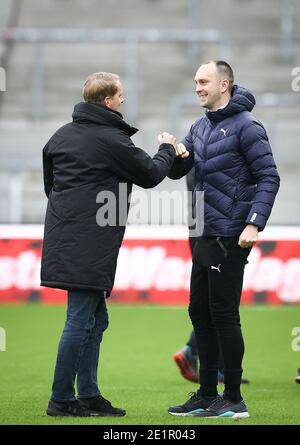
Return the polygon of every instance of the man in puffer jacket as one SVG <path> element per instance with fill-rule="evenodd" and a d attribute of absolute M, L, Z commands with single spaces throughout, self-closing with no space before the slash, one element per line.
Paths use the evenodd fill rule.
<path fill-rule="evenodd" d="M 201 417 L 224 417 L 241 418 L 250 416 L 240 392 L 244 346 L 239 314 L 239 309 L 244 269 L 250 251 L 258 238 L 258 232 L 263 230 L 270 215 L 279 186 L 279 177 L 264 126 L 251 113 L 255 103 L 253 95 L 245 88 L 235 85 L 232 68 L 225 61 L 213 61 L 200 66 L 195 76 L 196 92 L 200 100 L 200 105 L 206 108 L 206 115 L 195 122 L 177 150 L 182 156 L 175 159 L 169 175 L 170 179 L 178 179 L 185 175 L 195 166 L 196 183 L 193 202 L 194 215 L 199 215 L 203 207 L 201 226 L 203 231 L 197 234 L 197 241 L 193 251 L 193 265 L 191 283 L 189 313 L 196 335 L 200 366 L 200 388 L 185 404 L 168 408 L 171 415 L 193 415 Z M 218 356 L 219 343 L 224 357 L 224 373 L 225 389 L 222 398 L 217 392 Z"/>

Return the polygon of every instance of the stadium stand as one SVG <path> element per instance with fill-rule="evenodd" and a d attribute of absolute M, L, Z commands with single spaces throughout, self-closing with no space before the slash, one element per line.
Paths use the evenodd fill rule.
<path fill-rule="evenodd" d="M 220 41 L 195 44 L 184 41 L 156 41 L 159 34 L 154 31 L 150 34 L 153 41 L 147 42 L 143 39 L 135 46 L 116 39 L 108 43 L 103 41 L 65 42 L 62 31 L 57 32 L 61 42 L 46 41 L 39 45 L 21 40 L 0 40 L 0 61 L 6 54 L 7 92 L 1 93 L 0 114 L 0 222 L 39 223 L 43 221 L 46 200 L 43 194 L 41 170 L 41 149 L 49 137 L 57 127 L 70 119 L 74 103 L 81 100 L 80 93 L 82 82 L 89 73 L 101 70 L 119 73 L 125 81 L 128 106 L 124 106 L 124 117 L 141 130 L 133 140 L 152 154 L 156 145 L 156 136 L 161 130 L 172 131 L 179 138 L 183 136 L 197 116 L 201 114 L 196 97 L 190 99 L 194 90 L 193 77 L 196 69 L 201 62 L 226 56 L 234 68 L 237 82 L 250 88 L 258 99 L 255 115 L 263 121 L 268 131 L 282 180 L 281 188 L 270 220 L 270 224 L 300 224 L 300 205 L 298 194 L 300 187 L 300 153 L 298 149 L 300 108 L 300 93 L 292 90 L 292 67 L 300 65 L 298 50 L 299 44 L 300 3 L 295 1 L 265 0 L 225 0 L 221 3 L 216 0 L 189 1 L 175 0 L 134 0 L 121 2 L 116 0 L 90 0 L 83 2 L 79 0 L 9 1 L 2 0 L 1 5 L 0 33 L 10 27 L 26 29 L 55 30 L 79 29 L 86 30 L 112 30 L 121 36 L 125 30 L 187 31 L 196 26 L 201 30 L 216 30 L 222 37 Z M 184 180 L 177 182 L 165 180 L 157 190 L 186 189 Z M 42 95 L 32 94 L 33 78 L 36 86 L 40 84 Z M 137 84 L 131 84 L 128 74 L 136 69 Z M 137 90 L 137 108 L 132 110 L 132 100 Z M 288 24 L 293 24 L 293 32 L 289 32 Z M 193 17 L 190 10 L 197 5 Z M 18 12 L 12 15 L 12 6 Z"/>

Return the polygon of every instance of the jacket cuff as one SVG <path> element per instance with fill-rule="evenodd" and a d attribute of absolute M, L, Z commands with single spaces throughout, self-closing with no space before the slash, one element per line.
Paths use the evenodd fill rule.
<path fill-rule="evenodd" d="M 246 223 L 249 224 L 257 226 L 259 231 L 261 231 L 265 228 L 266 222 L 266 220 L 265 216 L 262 215 L 251 210 L 246 220 Z"/>
<path fill-rule="evenodd" d="M 170 150 L 172 150 L 172 153 L 173 151 L 176 157 L 176 153 L 173 145 L 168 143 L 163 143 L 159 145 L 159 150 L 165 149 L 168 148 Z"/>

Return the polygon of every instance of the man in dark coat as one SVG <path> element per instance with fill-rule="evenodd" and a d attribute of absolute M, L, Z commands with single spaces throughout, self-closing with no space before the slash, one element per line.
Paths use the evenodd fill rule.
<path fill-rule="evenodd" d="M 166 132 L 159 136 L 160 148 L 152 159 L 140 148 L 135 147 L 130 137 L 138 130 L 126 124 L 118 110 L 123 102 L 123 90 L 119 76 L 109 73 L 95 73 L 87 78 L 83 90 L 84 102 L 77 104 L 74 109 L 72 122 L 65 125 L 54 134 L 43 149 L 44 183 L 48 204 L 46 213 L 41 272 L 41 285 L 68 290 L 67 319 L 59 345 L 51 397 L 46 414 L 54 416 L 84 416 L 97 415 L 124 416 L 126 411 L 114 407 L 101 395 L 97 380 L 97 372 L 100 342 L 108 321 L 105 299 L 110 293 L 113 286 L 119 250 L 123 239 L 129 206 L 130 195 L 133 183 L 145 188 L 154 187 L 166 177 L 176 155 L 176 139 Z M 78 395 L 76 399 L 74 385 L 76 376 Z"/>
<path fill-rule="evenodd" d="M 195 122 L 177 150 L 183 154 L 174 161 L 169 177 L 173 179 L 177 179 L 187 174 L 195 165 L 195 186 L 193 204 L 194 216 L 201 215 L 202 219 L 196 226 L 197 241 L 193 250 L 193 265 L 191 279 L 189 314 L 195 331 L 200 364 L 200 388 L 185 404 L 168 408 L 171 415 L 192 415 L 200 417 L 224 417 L 241 418 L 250 416 L 240 392 L 244 346 L 239 314 L 239 309 L 244 269 L 250 251 L 258 238 L 258 232 L 263 230 L 269 217 L 279 186 L 279 177 L 264 126 L 250 113 L 256 103 L 254 97 L 247 89 L 233 84 L 234 80 L 232 68 L 225 61 L 213 61 L 200 66 L 195 76 L 196 92 L 200 99 L 200 105 L 206 108 L 206 115 Z M 219 345 L 223 353 L 225 390 L 222 397 L 217 394 Z M 203 233 L 198 233 L 201 226 Z"/>

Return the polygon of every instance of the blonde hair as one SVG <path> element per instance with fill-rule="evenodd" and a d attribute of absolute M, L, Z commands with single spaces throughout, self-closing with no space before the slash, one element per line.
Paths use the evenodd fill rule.
<path fill-rule="evenodd" d="M 83 97 L 86 102 L 91 102 L 100 103 L 107 97 L 113 97 L 117 93 L 119 86 L 120 81 L 120 77 L 116 74 L 103 72 L 98 72 L 92 74 L 88 76 L 84 83 L 83 90 Z"/>

